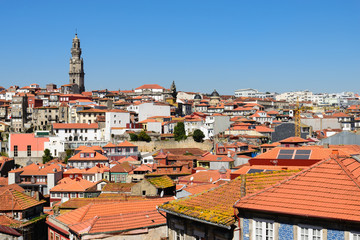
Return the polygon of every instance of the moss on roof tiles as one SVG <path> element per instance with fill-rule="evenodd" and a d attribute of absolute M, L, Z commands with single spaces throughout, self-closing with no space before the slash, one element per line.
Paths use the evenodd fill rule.
<path fill-rule="evenodd" d="M 171 187 L 175 186 L 175 185 L 172 179 L 169 177 L 165 175 L 165 176 L 158 177 L 152 178 L 147 179 L 148 183 L 149 182 L 157 188 L 161 188 L 162 189 Z"/>
<path fill-rule="evenodd" d="M 250 174 L 245 175 L 243 178 L 239 177 L 226 184 L 220 186 L 201 193 L 196 195 L 190 196 L 186 198 L 173 201 L 163 204 L 160 208 L 203 220 L 213 223 L 229 226 L 235 223 L 233 204 L 241 198 L 241 189 L 242 185 L 246 185 L 246 193 L 251 194 L 259 190 L 263 189 L 289 177 L 300 170 L 290 170 L 288 171 L 282 171 L 266 172 Z M 241 183 L 245 180 L 244 184 Z"/>

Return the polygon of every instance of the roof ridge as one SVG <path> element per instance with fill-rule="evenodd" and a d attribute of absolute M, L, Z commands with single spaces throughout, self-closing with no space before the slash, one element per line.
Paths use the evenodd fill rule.
<path fill-rule="evenodd" d="M 360 190 L 360 184 L 353 174 L 352 174 L 342 162 L 342 161 L 339 160 L 341 159 L 337 159 L 333 158 L 337 164 L 341 167 L 348 176 L 355 184 Z M 343 156 L 343 159 L 349 158 L 349 157 Z M 350 157 L 351 158 L 353 159 L 354 158 Z M 357 161 L 356 160 L 356 159 L 353 160 Z"/>
<path fill-rule="evenodd" d="M 81 216 L 79 221 L 77 222 L 83 221 L 84 218 L 90 208 L 91 205 L 93 205 L 92 201 L 91 203 L 87 204 L 89 205 L 84 206 L 84 209 L 86 209 L 82 215 Z"/>
<path fill-rule="evenodd" d="M 293 179 L 306 172 L 307 172 L 320 165 L 333 159 L 329 158 L 315 164 L 310 167 L 299 172 L 293 175 L 286 179 L 279 182 L 278 183 L 271 186 L 262 190 L 257 192 L 250 195 L 244 196 L 246 197 L 241 198 L 234 203 L 234 207 L 240 200 L 252 198 L 260 194 L 276 187 Z"/>

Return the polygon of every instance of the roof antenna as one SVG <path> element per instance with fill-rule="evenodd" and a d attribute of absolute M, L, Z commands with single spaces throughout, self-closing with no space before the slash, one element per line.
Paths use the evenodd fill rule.
<path fill-rule="evenodd" d="M 75 30 L 75 34 L 77 37 L 77 27 Z"/>

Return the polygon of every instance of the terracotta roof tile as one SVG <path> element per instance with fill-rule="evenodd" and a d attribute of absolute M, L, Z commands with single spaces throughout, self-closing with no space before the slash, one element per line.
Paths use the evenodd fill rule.
<path fill-rule="evenodd" d="M 23 222 L 14 219 L 4 214 L 5 215 L 0 215 L 0 225 L 9 226 L 19 225 Z"/>
<path fill-rule="evenodd" d="M 286 180 L 255 194 L 241 198 L 234 206 L 243 209 L 251 209 L 270 212 L 315 217 L 353 221 L 360 222 L 360 204 L 358 200 L 360 196 L 360 184 L 359 182 L 360 172 L 357 170 L 360 164 L 357 160 L 351 158 L 333 156 L 330 158 L 326 159 L 299 173 Z"/>
<path fill-rule="evenodd" d="M 54 123 L 53 126 L 54 129 L 97 129 L 99 128 L 98 123 L 93 123 L 89 124 L 85 123 Z"/>
<path fill-rule="evenodd" d="M 157 188 L 161 188 L 162 189 L 171 187 L 175 186 L 175 184 L 170 177 L 169 177 L 165 175 L 165 176 L 156 177 L 152 178 L 148 178 L 147 181 L 149 182 Z"/>
<path fill-rule="evenodd" d="M 294 174 L 292 171 L 286 171 L 282 172 L 278 172 L 250 174 L 242 178 L 238 178 L 226 184 L 221 185 L 218 187 L 202 193 L 198 195 L 191 196 L 183 199 L 173 201 L 160 206 L 160 208 L 171 212 L 178 213 L 214 223 L 228 226 L 235 223 L 235 220 L 233 206 L 236 201 L 240 198 L 242 186 L 246 185 L 246 192 L 252 193 L 257 190 L 263 189 Z M 245 185 L 243 181 L 246 181 Z"/>
<path fill-rule="evenodd" d="M 187 183 L 191 182 L 196 183 L 211 183 L 219 180 L 220 178 L 221 180 L 221 175 L 219 171 L 217 170 L 209 170 L 205 171 L 199 171 L 191 175 L 186 176 L 178 178 L 179 183 Z M 226 175 L 226 179 L 230 179 L 230 172 L 231 172 L 228 168 Z"/>
<path fill-rule="evenodd" d="M 66 224 L 74 224 L 91 219 L 96 216 L 111 216 L 123 214 L 155 210 L 156 206 L 168 201 L 173 200 L 173 197 L 169 198 L 158 198 L 149 200 L 137 201 L 126 202 L 122 201 L 123 202 L 98 203 L 92 203 L 85 206 L 77 209 L 70 212 L 65 213 L 55 218 Z"/>
<path fill-rule="evenodd" d="M 84 192 L 89 189 L 95 186 L 97 184 L 81 178 L 71 179 L 67 177 L 62 179 L 61 179 L 56 186 L 55 186 L 49 191 L 52 192 Z"/>
<path fill-rule="evenodd" d="M 103 187 L 102 192 L 131 192 L 131 187 L 136 184 L 134 183 L 108 183 Z"/>
<path fill-rule="evenodd" d="M 44 203 L 44 201 L 38 201 L 35 199 L 25 194 L 13 189 L 7 189 L 0 194 L 0 211 L 9 211 L 13 210 L 17 211 L 21 211 Z"/>

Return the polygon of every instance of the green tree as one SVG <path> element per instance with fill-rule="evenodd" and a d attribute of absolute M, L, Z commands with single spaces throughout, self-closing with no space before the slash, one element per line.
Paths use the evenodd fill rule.
<path fill-rule="evenodd" d="M 68 161 L 68 160 L 72 155 L 73 154 L 73 150 L 69 149 L 66 150 L 66 155 L 64 161 L 66 165 Z"/>
<path fill-rule="evenodd" d="M 185 127 L 183 122 L 178 122 L 174 129 L 174 137 L 176 141 L 186 140 L 184 139 L 188 138 L 186 136 Z"/>
<path fill-rule="evenodd" d="M 138 141 L 138 135 L 137 135 L 134 133 L 129 133 L 130 139 L 132 141 Z"/>
<path fill-rule="evenodd" d="M 44 151 L 44 155 L 42 157 L 43 163 L 46 163 L 53 159 L 53 157 L 52 157 L 49 149 L 45 149 Z"/>
<path fill-rule="evenodd" d="M 138 140 L 140 141 L 144 141 L 149 142 L 151 141 L 151 137 L 144 131 L 141 131 L 138 136 Z"/>
<path fill-rule="evenodd" d="M 193 137 L 194 141 L 199 142 L 203 142 L 203 140 L 205 136 L 203 132 L 199 129 L 196 129 L 193 134 Z"/>

